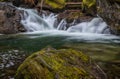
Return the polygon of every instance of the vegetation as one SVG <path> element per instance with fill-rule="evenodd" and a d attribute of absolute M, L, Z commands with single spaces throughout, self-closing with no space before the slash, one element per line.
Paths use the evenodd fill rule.
<path fill-rule="evenodd" d="M 49 5 L 53 8 L 59 8 L 60 9 L 64 7 L 65 5 L 65 0 L 45 0 L 45 3 Z"/>
<path fill-rule="evenodd" d="M 87 6 L 85 7 L 89 8 L 93 6 L 96 5 L 96 0 L 83 0 L 83 6 Z"/>
<path fill-rule="evenodd" d="M 91 60 L 90 58 L 79 51 L 74 50 L 70 49 L 64 49 L 58 50 L 48 47 L 50 48 L 44 49 L 36 53 L 34 53 L 25 60 L 18 69 L 16 75 L 16 79 L 93 79 L 99 76 L 100 75 L 94 75 L 91 73 L 95 73 L 95 74 L 99 71 L 94 72 L 93 68 L 97 67 L 96 66 Z"/>
<path fill-rule="evenodd" d="M 83 12 L 86 12 L 84 13 L 89 14 L 95 16 L 96 14 L 96 0 L 83 0 L 82 3 L 82 8 Z"/>

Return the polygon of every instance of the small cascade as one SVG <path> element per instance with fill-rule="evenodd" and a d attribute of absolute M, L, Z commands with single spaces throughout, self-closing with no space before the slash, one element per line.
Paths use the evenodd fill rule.
<path fill-rule="evenodd" d="M 73 23 L 67 30 L 67 23 L 65 19 L 61 20 L 61 21 L 56 27 L 55 25 L 57 24 L 55 24 L 57 21 L 57 15 L 54 15 L 52 12 L 50 15 L 46 15 L 44 14 L 41 16 L 38 14 L 36 10 L 30 9 L 23 9 L 24 11 L 24 16 L 23 14 L 21 22 L 27 30 L 28 32 L 39 31 L 54 30 L 58 30 L 56 31 L 63 30 L 69 32 L 85 33 L 90 33 L 105 34 L 110 34 L 110 31 L 107 24 L 101 19 L 103 18 L 95 18 L 89 22 L 85 22 L 79 23 L 75 25 Z"/>
<path fill-rule="evenodd" d="M 55 27 L 54 27 L 57 20 L 57 15 L 55 15 L 52 13 L 48 16 L 47 17 L 44 13 L 42 16 L 43 20 L 48 24 L 51 29 L 55 29 Z"/>
<path fill-rule="evenodd" d="M 28 9 L 21 9 L 24 10 L 24 15 L 22 15 L 22 19 L 21 22 L 24 26 L 27 31 L 29 32 L 38 31 L 42 31 L 47 30 L 54 29 L 53 24 L 55 20 L 50 21 L 52 20 L 49 19 L 54 17 L 50 17 L 53 15 L 51 15 L 48 17 L 40 17 L 37 12 L 36 10 Z"/>
<path fill-rule="evenodd" d="M 57 30 L 66 30 L 67 28 L 66 27 L 67 23 L 65 19 L 63 19 L 59 24 L 57 28 Z"/>
<path fill-rule="evenodd" d="M 107 24 L 100 18 L 95 18 L 89 22 L 86 22 L 80 23 L 74 26 L 71 26 L 70 29 L 69 27 L 67 31 L 70 32 L 74 32 L 87 33 L 92 33 L 105 34 L 109 34 L 110 32 L 110 31 Z"/>

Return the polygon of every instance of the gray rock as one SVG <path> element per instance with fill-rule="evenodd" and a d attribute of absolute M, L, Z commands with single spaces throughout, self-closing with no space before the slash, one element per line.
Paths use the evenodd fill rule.
<path fill-rule="evenodd" d="M 19 10 L 10 3 L 0 2 L 0 33 L 5 34 L 12 34 L 21 32 L 25 32 L 26 31 L 20 22 L 21 19 L 20 14 L 24 13 L 22 12 L 24 11 Z"/>

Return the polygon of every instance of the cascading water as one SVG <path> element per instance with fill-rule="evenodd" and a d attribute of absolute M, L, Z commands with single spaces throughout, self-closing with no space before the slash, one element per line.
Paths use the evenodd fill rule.
<path fill-rule="evenodd" d="M 46 17 L 41 17 L 38 15 L 36 10 L 28 9 L 21 9 L 24 10 L 24 15 L 22 15 L 22 19 L 21 22 L 24 26 L 27 31 L 29 32 L 33 31 L 31 32 L 36 31 L 40 31 L 54 29 L 53 24 L 55 20 L 56 19 L 54 18 L 54 21 L 53 19 L 51 22 L 50 17 L 51 19 L 54 17 L 56 16 L 54 16 L 51 14 L 50 16 Z"/>
<path fill-rule="evenodd" d="M 78 24 L 74 26 L 71 26 L 70 29 L 69 27 L 67 31 L 70 32 L 75 32 L 88 33 L 92 33 L 105 34 L 105 33 L 108 34 L 110 33 L 109 28 L 108 28 L 106 23 L 100 18 L 94 18 L 93 20 L 89 22 L 85 22 Z"/>
<path fill-rule="evenodd" d="M 73 32 L 86 33 L 93 33 L 104 34 L 108 34 L 110 33 L 109 28 L 108 28 L 106 23 L 100 18 L 95 18 L 91 21 L 89 22 L 85 22 L 77 24 L 78 25 L 71 26 L 67 29 L 66 27 L 67 23 L 65 19 L 64 19 L 59 23 L 57 27 L 56 28 L 55 24 L 57 20 L 57 15 L 55 15 L 52 13 L 48 16 L 47 17 L 44 13 L 42 16 L 39 16 L 38 12 L 37 14 L 37 11 L 30 9 L 22 9 L 25 11 L 23 16 L 21 17 L 23 17 L 21 21 L 21 22 L 24 26 L 28 32 L 33 31 L 38 31 L 53 30 L 59 30 L 57 31 L 62 30 L 69 32 Z"/>

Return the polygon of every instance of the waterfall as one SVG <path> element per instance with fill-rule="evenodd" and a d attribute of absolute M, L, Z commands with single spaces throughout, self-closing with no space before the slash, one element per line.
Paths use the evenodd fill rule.
<path fill-rule="evenodd" d="M 97 33 L 101 34 L 104 33 L 102 34 L 106 33 L 110 33 L 109 30 L 108 25 L 100 18 L 94 18 L 92 21 L 88 22 L 86 22 L 80 23 L 74 26 L 71 26 L 70 29 L 69 27 L 67 31 L 70 32 L 75 32 L 88 33 Z"/>
<path fill-rule="evenodd" d="M 60 31 L 58 30 L 63 30 L 67 32 L 71 32 L 84 33 L 92 33 L 105 34 L 109 34 L 110 32 L 110 31 L 107 24 L 101 19 L 103 18 L 95 18 L 89 22 L 85 22 L 79 23 L 75 25 L 71 24 L 73 25 L 69 26 L 69 28 L 67 28 L 67 23 L 65 19 L 61 20 L 61 21 L 56 27 L 55 25 L 57 24 L 55 24 L 57 21 L 57 15 L 56 15 L 52 13 L 49 15 L 42 14 L 44 15 L 41 16 L 39 15 L 36 10 L 30 9 L 21 9 L 24 10 L 24 15 L 22 15 L 22 19 L 21 22 L 24 26 L 27 31 L 29 32 L 33 31 L 31 32 L 36 31 L 42 31 L 51 30 L 55 30 Z"/>
<path fill-rule="evenodd" d="M 66 30 L 66 27 L 67 23 L 65 19 L 63 19 L 59 24 L 57 28 L 57 30 Z"/>
<path fill-rule="evenodd" d="M 54 18 L 56 17 L 51 14 L 49 17 L 43 17 L 45 16 L 41 17 L 40 17 L 36 10 L 28 9 L 21 9 L 24 10 L 24 15 L 22 15 L 22 19 L 21 22 L 27 31 L 29 32 L 33 31 L 31 32 L 36 31 L 42 31 L 47 30 L 54 29 L 53 24 L 56 18 Z M 53 20 L 50 20 L 51 19 Z"/>

